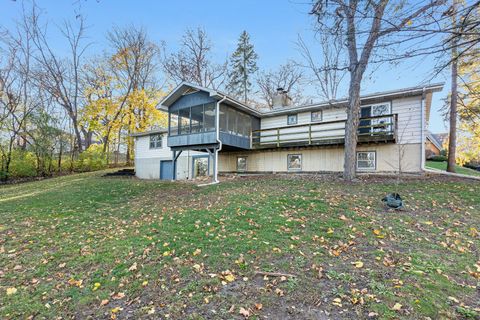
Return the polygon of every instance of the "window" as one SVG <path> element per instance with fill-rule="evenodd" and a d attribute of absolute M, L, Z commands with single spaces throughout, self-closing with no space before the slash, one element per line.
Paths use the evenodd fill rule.
<path fill-rule="evenodd" d="M 247 157 L 245 156 L 241 156 L 237 157 L 237 171 L 239 172 L 243 172 L 247 171 Z"/>
<path fill-rule="evenodd" d="M 156 134 L 154 135 L 150 135 L 150 149 L 157 149 L 162 148 L 162 135 L 160 134 Z"/>
<path fill-rule="evenodd" d="M 302 155 L 300 154 L 289 154 L 287 157 L 287 167 L 289 171 L 300 171 L 302 168 Z"/>
<path fill-rule="evenodd" d="M 357 170 L 376 170 L 376 152 L 372 151 L 366 151 L 368 152 L 361 151 L 363 152 L 357 152 Z"/>
<path fill-rule="evenodd" d="M 312 111 L 311 114 L 311 122 L 318 122 L 322 121 L 323 115 L 322 111 Z"/>
<path fill-rule="evenodd" d="M 287 125 L 292 125 L 297 124 L 297 114 L 291 114 L 293 115 L 288 115 L 287 118 Z"/>

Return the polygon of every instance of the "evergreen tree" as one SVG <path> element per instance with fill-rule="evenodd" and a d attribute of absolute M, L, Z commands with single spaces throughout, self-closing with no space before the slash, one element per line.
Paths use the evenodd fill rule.
<path fill-rule="evenodd" d="M 251 89 L 252 84 L 251 81 L 251 77 L 258 69 L 256 62 L 258 58 L 253 46 L 250 42 L 250 35 L 245 31 L 243 31 L 240 36 L 236 51 L 232 54 L 230 63 L 231 65 L 231 71 L 229 75 L 229 79 L 228 88 L 230 93 L 237 97 L 242 99 L 246 104 L 248 97 L 248 93 Z"/>

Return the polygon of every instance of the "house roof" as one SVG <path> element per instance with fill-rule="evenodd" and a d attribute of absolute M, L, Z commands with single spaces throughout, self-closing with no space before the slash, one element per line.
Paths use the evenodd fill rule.
<path fill-rule="evenodd" d="M 226 94 L 219 91 L 200 86 L 195 84 L 186 82 L 182 82 L 182 83 L 169 93 L 160 103 L 157 108 L 167 111 L 169 106 L 170 106 L 187 91 L 193 89 L 203 91 L 209 93 L 209 96 L 217 100 L 225 99 L 225 102 L 232 105 L 237 108 L 242 110 L 246 112 L 257 116 L 261 116 L 261 113 L 257 110 L 245 104 Z"/>
<path fill-rule="evenodd" d="M 158 108 L 167 111 L 172 104 L 187 91 L 192 89 L 207 92 L 210 96 L 218 101 L 223 99 L 227 103 L 250 114 L 260 117 L 268 117 L 287 114 L 294 112 L 305 112 L 315 110 L 321 110 L 325 109 L 345 107 L 348 102 L 348 98 L 344 98 L 305 105 L 294 106 L 264 111 L 255 109 L 241 102 L 230 96 L 219 91 L 207 88 L 187 82 L 183 82 L 169 93 L 160 103 Z M 395 90 L 367 94 L 361 96 L 361 102 L 365 104 L 381 100 L 398 98 L 422 95 L 426 94 L 426 102 L 427 120 L 429 117 L 432 93 L 442 91 L 444 83 L 436 83 L 431 85 L 411 87 Z"/>
<path fill-rule="evenodd" d="M 428 131 L 427 132 L 426 138 L 436 147 L 440 150 L 444 149 L 443 148 L 442 141 L 436 137 L 440 134 L 433 134 L 432 132 Z"/>
<path fill-rule="evenodd" d="M 138 132 L 130 134 L 130 136 L 134 137 L 147 136 L 153 134 L 167 133 L 168 131 L 168 129 L 166 128 L 158 128 L 143 132 Z"/>

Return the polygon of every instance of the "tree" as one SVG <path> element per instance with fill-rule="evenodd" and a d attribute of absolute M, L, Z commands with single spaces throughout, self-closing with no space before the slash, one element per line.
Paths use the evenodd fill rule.
<path fill-rule="evenodd" d="M 118 150 L 121 140 L 125 140 L 127 145 L 127 164 L 131 160 L 133 152 L 133 141 L 130 136 L 132 132 L 145 130 L 149 127 L 161 123 L 165 125 L 166 116 L 155 108 L 164 94 L 155 78 L 159 48 L 152 42 L 148 38 L 144 29 L 133 27 L 127 28 L 114 28 L 109 34 L 109 40 L 113 53 L 103 58 L 96 58 L 86 67 L 85 86 L 84 94 L 87 103 L 82 119 L 84 124 L 89 126 L 103 142 L 103 152 L 108 152 L 112 142 L 116 141 Z"/>
<path fill-rule="evenodd" d="M 447 172 L 455 172 L 456 162 L 456 154 L 457 132 L 457 114 L 458 92 L 457 84 L 458 70 L 458 62 L 457 58 L 458 52 L 458 46 L 459 38 L 454 36 L 452 40 L 452 45 L 451 54 L 452 58 L 451 69 L 451 88 L 450 107 L 450 111 L 449 140 L 448 151 Z M 452 9 L 452 25 L 455 26 L 457 25 L 457 0 L 453 0 Z"/>
<path fill-rule="evenodd" d="M 360 112 L 360 93 L 362 80 L 365 72 L 374 55 L 381 49 L 391 48 L 394 44 L 398 45 L 414 39 L 418 40 L 420 29 L 424 29 L 433 23 L 438 21 L 436 9 L 443 4 L 445 0 L 432 0 L 427 2 L 409 3 L 402 1 L 392 1 L 384 0 L 363 2 L 358 0 L 320 0 L 315 2 L 311 12 L 317 19 L 318 32 L 339 36 L 344 40 L 348 58 L 348 70 L 350 77 L 348 94 L 347 119 L 345 132 L 344 179 L 351 182 L 356 176 L 355 162 Z M 388 59 L 393 60 L 418 54 L 420 49 L 393 57 L 385 55 L 380 59 L 384 61 Z M 343 69 L 343 66 L 337 66 L 338 69 Z"/>
<path fill-rule="evenodd" d="M 26 143 L 26 134 L 31 116 L 34 111 L 38 106 L 38 99 L 35 98 L 36 95 L 34 83 L 32 80 L 33 70 L 33 42 L 31 34 L 31 26 L 28 20 L 24 18 L 20 20 L 13 31 L 5 31 L 0 43 L 1 47 L 0 64 L 0 158 L 0 179 L 8 179 L 10 172 L 10 166 L 14 149 L 18 143 L 24 150 Z"/>
<path fill-rule="evenodd" d="M 233 94 L 236 97 L 242 98 L 246 104 L 248 101 L 248 94 L 251 90 L 252 85 L 251 78 L 254 73 L 258 71 L 258 68 L 256 62 L 258 58 L 253 46 L 250 42 L 250 35 L 245 31 L 243 31 L 240 36 L 236 50 L 231 57 L 231 68 L 229 76 L 228 92 Z"/>
<path fill-rule="evenodd" d="M 341 37 L 337 35 L 332 36 L 325 33 L 318 34 L 318 36 L 321 47 L 321 54 L 320 61 L 317 61 L 314 54 L 301 36 L 298 36 L 297 45 L 299 51 L 303 58 L 303 62 L 300 66 L 309 71 L 312 79 L 311 82 L 318 88 L 317 93 L 327 101 L 336 100 L 339 87 L 346 74 L 346 70 L 337 68 L 338 65 L 343 65 L 342 46 L 343 46 Z"/>
<path fill-rule="evenodd" d="M 169 78 L 174 82 L 178 84 L 184 81 L 193 83 L 208 88 L 219 89 L 224 85 L 227 74 L 227 61 L 221 64 L 214 63 L 211 56 L 213 47 L 205 31 L 198 27 L 196 30 L 188 29 L 182 37 L 179 50 L 165 57 L 162 62 L 164 71 Z"/>
<path fill-rule="evenodd" d="M 91 133 L 87 129 L 80 126 L 79 119 L 79 114 L 83 108 L 82 93 L 82 63 L 84 55 L 89 45 L 88 43 L 84 43 L 86 39 L 86 30 L 84 17 L 80 15 L 77 16 L 76 25 L 66 20 L 61 30 L 63 37 L 67 41 L 69 49 L 69 54 L 67 57 L 61 56 L 52 49 L 47 37 L 47 27 L 40 26 L 40 17 L 34 4 L 30 15 L 26 17 L 30 25 L 29 32 L 31 36 L 37 52 L 35 57 L 39 67 L 36 73 L 35 78 L 39 85 L 54 98 L 57 103 L 65 110 L 69 117 L 75 134 L 78 152 L 81 152 L 91 144 Z"/>
<path fill-rule="evenodd" d="M 296 64 L 292 62 L 285 63 L 287 64 L 282 65 L 275 71 L 264 71 L 259 73 L 257 79 L 257 84 L 260 90 L 260 96 L 262 100 L 269 108 L 273 108 L 273 99 L 278 87 L 287 91 L 289 96 L 292 100 L 292 104 L 301 104 L 305 99 L 302 88 L 303 72 L 298 68 Z"/>

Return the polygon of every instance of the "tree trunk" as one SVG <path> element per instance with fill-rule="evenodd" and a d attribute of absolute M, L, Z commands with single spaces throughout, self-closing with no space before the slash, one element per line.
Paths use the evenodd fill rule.
<path fill-rule="evenodd" d="M 344 164 L 343 178 L 347 181 L 351 181 L 355 179 L 356 175 L 356 149 L 358 137 L 358 132 L 357 130 L 359 122 L 360 112 L 360 84 L 361 80 L 356 75 L 354 71 L 351 75 L 351 79 L 349 89 L 349 99 L 347 111 L 347 119 L 345 131 L 345 141 Z"/>
<path fill-rule="evenodd" d="M 76 118 L 77 117 L 71 117 L 72 119 L 72 123 L 74 130 L 77 142 L 77 146 L 80 154 L 83 150 L 81 133 L 78 127 L 78 122 Z"/>
<path fill-rule="evenodd" d="M 60 138 L 60 146 L 58 158 L 58 162 L 57 164 L 58 168 L 58 172 L 59 172 L 63 171 L 61 170 L 62 158 L 63 146 L 63 142 Z"/>
<path fill-rule="evenodd" d="M 456 171 L 455 167 L 456 163 L 456 142 L 457 120 L 457 108 L 458 92 L 457 83 L 458 71 L 457 50 L 458 38 L 459 37 L 455 36 L 454 41 L 452 48 L 451 80 L 451 88 L 450 111 L 450 119 L 449 124 L 450 128 L 449 133 L 448 160 L 447 167 L 447 171 L 450 172 L 455 173 Z M 453 0 L 453 8 L 454 12 L 452 16 L 452 23 L 456 29 L 456 14 L 457 16 L 456 7 L 456 0 Z"/>

